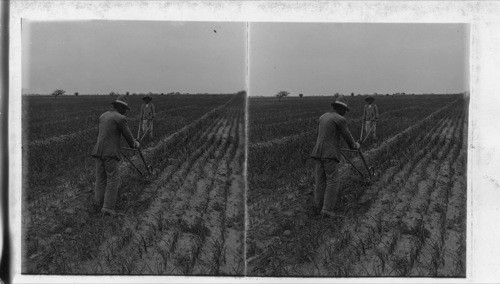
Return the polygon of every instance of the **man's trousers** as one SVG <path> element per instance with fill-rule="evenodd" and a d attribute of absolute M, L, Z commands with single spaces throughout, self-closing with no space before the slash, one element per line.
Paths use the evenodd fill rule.
<path fill-rule="evenodd" d="M 369 120 L 365 122 L 364 137 L 366 137 L 371 134 L 374 140 L 375 138 L 376 140 L 376 131 L 377 121 L 374 120 L 370 121 Z"/>
<path fill-rule="evenodd" d="M 336 204 L 338 199 L 340 183 L 339 176 L 339 162 L 333 159 L 316 159 L 316 186 L 314 194 L 314 204 L 317 209 L 321 209 L 321 212 L 333 213 L 333 210 Z"/>
<path fill-rule="evenodd" d="M 109 157 L 104 157 L 100 158 L 96 158 L 96 173 L 95 196 L 95 204 L 100 207 L 108 209 L 114 209 L 115 204 L 118 196 L 119 178 L 119 168 L 118 170 L 119 161 L 118 159 Z"/>
<path fill-rule="evenodd" d="M 144 119 L 146 120 L 142 120 L 142 126 L 143 136 L 147 130 L 149 133 L 149 138 L 152 139 L 153 139 L 153 120 L 148 120 Z"/>

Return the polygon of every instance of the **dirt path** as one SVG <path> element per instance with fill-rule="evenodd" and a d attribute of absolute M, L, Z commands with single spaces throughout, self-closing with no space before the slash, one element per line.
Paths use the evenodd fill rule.
<path fill-rule="evenodd" d="M 290 188 L 280 201 L 271 198 L 249 205 L 250 227 L 248 268 L 250 275 L 366 276 L 465 276 L 466 157 L 467 141 L 466 118 L 461 104 L 455 103 L 435 114 L 431 122 L 408 130 L 405 134 L 391 139 L 366 154 L 371 163 L 378 163 L 379 175 L 368 185 L 356 179 L 349 167 L 343 167 L 341 176 L 348 177 L 344 184 L 338 214 L 345 216 L 339 219 L 322 219 L 312 217 L 308 211 L 311 196 L 304 192 Z"/>

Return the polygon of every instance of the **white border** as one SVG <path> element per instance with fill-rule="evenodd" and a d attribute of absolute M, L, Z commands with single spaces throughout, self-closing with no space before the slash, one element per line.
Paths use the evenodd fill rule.
<path fill-rule="evenodd" d="M 147 2 L 131 1 L 12 1 L 10 5 L 10 30 L 9 151 L 10 155 L 9 170 L 9 181 L 11 213 L 11 222 L 16 225 L 12 233 L 14 249 L 14 282 L 65 283 L 70 281 L 76 283 L 123 282 L 134 283 L 142 281 L 153 282 L 174 282 L 195 283 L 202 281 L 227 283 L 236 282 L 278 282 L 301 283 L 307 281 L 313 283 L 337 282 L 350 283 L 379 283 L 394 282 L 421 283 L 445 283 L 500 282 L 500 231 L 496 225 L 500 223 L 500 165 L 499 160 L 500 128 L 498 107 L 500 100 L 500 75 L 500 2 L 445 1 L 343 1 L 339 2 L 321 1 L 304 1 L 300 2 L 282 1 L 188 1 L 151 1 Z M 62 20 L 95 19 L 197 21 L 308 22 L 424 23 L 471 23 L 471 50 L 470 82 L 471 92 L 469 130 L 468 183 L 467 279 L 380 278 L 343 278 L 335 279 L 317 278 L 313 279 L 301 278 L 251 278 L 149 277 L 86 277 L 30 276 L 20 275 L 20 269 L 21 155 L 21 47 L 20 26 L 21 18 L 28 18 L 32 20 Z"/>

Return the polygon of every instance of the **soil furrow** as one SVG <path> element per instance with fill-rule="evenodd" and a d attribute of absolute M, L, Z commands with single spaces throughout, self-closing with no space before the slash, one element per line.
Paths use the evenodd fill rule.
<path fill-rule="evenodd" d="M 221 267 L 221 274 L 230 275 L 242 275 L 244 271 L 244 242 L 243 238 L 244 222 L 244 194 L 245 185 L 244 184 L 242 163 L 240 162 L 243 154 L 244 156 L 244 129 L 242 121 L 241 123 L 242 114 L 239 114 L 233 134 L 237 139 L 237 141 L 230 150 L 231 155 L 228 160 L 226 177 L 226 184 L 224 188 L 226 199 L 226 206 L 224 222 L 221 227 L 221 232 L 224 234 L 225 245 L 224 256 L 224 261 Z M 222 232 L 223 228 L 226 229 Z"/>
<path fill-rule="evenodd" d="M 424 242 L 414 270 L 411 274 L 418 275 L 423 275 L 418 271 L 426 271 L 429 276 L 438 276 L 438 268 L 441 266 L 443 257 L 443 238 L 446 234 L 446 230 L 444 227 L 444 219 L 447 209 L 448 199 L 447 195 L 453 182 L 452 175 L 453 177 L 452 166 L 454 161 L 462 150 L 459 144 L 454 144 L 454 146 L 447 155 L 433 162 L 437 163 L 443 161 L 433 188 L 428 200 L 428 205 L 423 216 L 423 226 L 428 235 Z M 460 137 L 460 129 L 463 125 L 463 120 L 461 119 L 451 127 L 456 128 L 452 140 L 457 141 Z"/>
<path fill-rule="evenodd" d="M 385 189 L 379 193 L 375 203 L 371 205 L 370 210 L 364 215 L 365 217 L 357 221 L 348 229 L 356 238 L 353 242 L 354 247 L 362 246 L 367 255 L 372 255 L 364 261 L 367 263 L 374 263 L 373 259 L 375 258 L 376 267 L 365 267 L 368 265 L 362 263 L 352 269 L 361 275 L 375 275 L 383 272 L 382 267 L 384 255 L 379 253 L 379 256 L 368 253 L 377 251 L 374 243 L 378 242 L 380 247 L 394 247 L 394 240 L 400 236 L 389 229 L 386 235 L 381 234 L 383 229 L 388 229 L 392 223 L 397 224 L 399 218 L 410 204 L 411 196 L 416 193 L 411 188 L 411 184 L 418 180 L 422 173 L 422 167 L 430 158 L 432 154 L 428 149 L 435 148 L 431 143 L 427 143 L 427 147 L 419 150 L 414 163 L 405 163 L 399 172 L 396 167 L 391 168 L 383 179 L 383 184 L 372 186 L 374 188 Z M 439 127 L 436 132 L 428 132 L 422 136 L 429 136 L 430 142 L 437 137 L 443 139 L 443 130 L 446 135 L 449 131 L 443 127 Z M 449 119 L 443 120 L 441 125 L 446 125 Z M 418 171 L 411 172 L 416 167 Z M 387 212 L 390 214 L 384 214 L 381 212 Z M 384 183 L 389 180 L 391 183 Z"/>
<path fill-rule="evenodd" d="M 217 143 L 223 140 L 223 133 L 219 132 L 226 128 L 226 120 L 219 129 L 214 129 L 215 134 L 211 133 L 216 137 L 216 142 L 211 145 L 210 148 L 204 151 L 196 151 L 202 154 L 196 161 L 190 169 L 184 172 L 182 178 L 177 181 L 181 182 L 175 190 L 175 196 L 171 199 L 167 196 L 163 201 L 168 204 L 173 204 L 173 207 L 161 205 L 165 211 L 162 215 L 162 219 L 169 220 L 169 224 L 179 227 L 179 234 L 174 237 L 178 240 L 172 246 L 172 257 L 177 261 L 171 261 L 166 270 L 172 270 L 177 266 L 182 268 L 176 272 L 183 274 L 187 272 L 191 274 L 193 266 L 192 259 L 188 255 L 194 253 L 192 249 L 193 245 L 197 247 L 202 240 L 203 242 L 206 232 L 206 228 L 197 215 L 195 216 L 194 210 L 189 210 L 190 206 L 199 206 L 198 200 L 206 188 L 204 183 L 202 167 L 205 167 L 207 159 L 212 155 L 215 157 L 215 165 L 222 157 L 220 154 L 221 143 Z M 166 190 L 173 187 L 167 184 Z M 182 253 L 178 250 L 184 250 Z"/>
<path fill-rule="evenodd" d="M 444 276 L 460 275 L 465 277 L 465 252 L 466 210 L 462 210 L 466 207 L 467 188 L 465 182 L 466 165 L 467 133 L 467 124 L 464 122 L 460 137 L 460 142 L 461 150 L 459 154 L 451 164 L 452 166 L 451 186 L 447 194 L 446 212 L 443 216 L 443 230 L 445 230 L 442 245 L 443 254 L 442 259 L 442 264 L 438 269 L 438 274 Z"/>
<path fill-rule="evenodd" d="M 218 166 L 212 180 L 212 186 L 208 192 L 209 196 L 202 213 L 204 223 L 211 229 L 211 234 L 209 239 L 204 243 L 199 258 L 201 264 L 195 267 L 194 274 L 200 274 L 200 272 L 204 270 L 213 275 L 220 275 L 220 267 L 224 259 L 222 253 L 222 251 L 226 244 L 222 240 L 224 239 L 220 229 L 223 226 L 220 221 L 221 217 L 224 213 L 224 204 L 226 204 L 225 195 L 223 189 L 224 184 L 228 178 L 225 174 L 226 166 L 223 162 L 219 162 L 215 164 Z M 227 137 L 224 156 L 222 160 L 225 161 L 230 160 L 230 149 L 235 146 L 234 132 L 238 118 L 236 113 L 232 111 L 230 114 L 232 123 L 231 123 L 229 136 Z"/>
<path fill-rule="evenodd" d="M 150 224 L 154 224 L 154 216 L 160 215 L 162 210 L 165 210 L 165 203 L 170 204 L 175 197 L 178 200 L 183 200 L 182 196 L 176 195 L 180 192 L 175 185 L 181 185 L 186 180 L 181 177 L 190 171 L 193 165 L 186 162 L 183 163 L 181 167 L 171 173 L 162 172 L 167 175 L 162 175 L 156 182 L 154 185 L 149 187 L 154 193 L 158 192 L 160 196 L 155 196 L 153 203 L 149 204 L 148 209 L 141 215 L 144 217 L 138 217 L 131 221 L 127 220 L 124 225 L 125 231 L 130 230 L 133 232 L 131 237 L 127 235 L 122 235 L 121 238 L 130 238 L 127 243 L 129 244 L 122 248 L 126 257 L 128 250 L 134 250 L 129 247 L 138 247 L 145 235 L 149 235 L 152 229 Z M 196 159 L 196 161 L 201 160 L 200 155 L 203 151 L 201 149 L 208 147 L 211 139 L 209 139 L 210 133 L 204 133 L 208 139 L 201 139 L 204 135 L 200 135 L 199 141 L 205 141 L 206 146 L 198 148 L 196 151 L 192 152 L 188 159 Z M 101 251 L 111 251 L 118 241 L 118 238 L 114 239 L 111 239 L 101 245 Z M 168 181 L 172 185 L 166 188 L 162 184 Z M 218 120 L 220 121 L 215 121 L 213 125 L 219 125 L 225 121 Z M 120 265 L 115 264 L 109 269 L 118 269 Z M 205 151 L 205 155 L 209 155 L 211 151 Z M 101 267 L 107 264 L 102 262 Z M 110 245 L 110 243 L 115 243 L 115 245 Z M 142 196 L 148 196 L 146 193 Z M 212 147 L 208 149 L 214 149 Z"/>
<path fill-rule="evenodd" d="M 424 166 L 426 170 L 418 183 L 419 187 L 419 194 L 414 197 L 405 215 L 401 221 L 404 230 L 402 230 L 403 234 L 400 241 L 396 244 L 394 253 L 391 255 L 388 267 L 392 268 L 397 275 L 402 276 L 418 275 L 423 276 L 428 276 L 427 267 L 419 265 L 418 258 L 427 239 L 434 236 L 430 229 L 438 226 L 434 222 L 440 221 L 433 219 L 425 220 L 431 192 L 435 189 L 441 178 L 441 174 L 448 170 L 445 164 L 439 162 L 446 158 L 450 152 L 454 151 L 456 144 L 450 142 L 457 129 L 456 124 L 449 127 L 445 139 L 446 144 L 442 147 L 438 146 L 434 149 L 439 149 L 436 154 L 431 154 L 430 164 Z M 407 246 L 408 243 L 412 245 Z"/>
<path fill-rule="evenodd" d="M 206 267 L 202 264 L 198 265 L 198 259 L 200 259 L 200 254 L 204 254 L 203 247 L 206 242 L 208 237 L 212 236 L 213 230 L 210 226 L 215 227 L 216 223 L 208 224 L 207 219 L 205 215 L 207 206 L 210 201 L 209 197 L 217 178 L 219 175 L 223 163 L 227 158 L 226 148 L 229 141 L 229 133 L 231 126 L 230 117 L 217 135 L 221 137 L 220 144 L 215 154 L 217 158 L 209 163 L 203 165 L 205 172 L 209 172 L 206 175 L 206 179 L 199 179 L 198 184 L 198 191 L 190 199 L 191 201 L 186 206 L 182 221 L 189 224 L 197 222 L 201 226 L 200 233 L 197 237 L 196 249 L 199 251 L 195 254 L 191 251 L 182 251 L 182 247 L 177 247 L 176 255 L 183 255 L 181 257 L 187 258 L 190 257 L 191 265 L 189 274 L 197 275 L 208 274 L 210 269 Z M 193 237 L 188 234 L 183 234 L 178 243 L 180 244 Z M 207 184 L 211 185 L 207 188 Z M 202 233 L 206 231 L 206 235 Z"/>
<path fill-rule="evenodd" d="M 394 255 L 398 249 L 407 247 L 411 240 L 411 234 L 418 229 L 418 219 L 413 216 L 415 212 L 411 215 L 408 214 L 408 210 L 421 207 L 423 203 L 421 196 L 428 192 L 427 181 L 419 182 L 422 176 L 426 174 L 426 165 L 432 156 L 432 151 L 428 148 L 435 149 L 437 148 L 429 143 L 428 146 L 420 151 L 421 155 L 417 154 L 417 161 L 406 164 L 402 171 L 398 173 L 394 180 L 394 184 L 384 192 L 384 196 L 379 196 L 380 206 L 374 204 L 371 209 L 360 222 L 362 227 L 358 230 L 364 233 L 362 235 L 356 234 L 363 243 L 367 243 L 371 248 L 367 249 L 366 257 L 362 257 L 362 260 L 354 270 L 361 275 L 375 275 L 385 273 L 392 270 L 387 263 L 387 258 L 392 250 Z M 435 136 L 444 139 L 449 132 L 447 129 L 443 129 L 441 133 L 438 132 Z M 363 239 L 363 235 L 368 236 Z M 376 261 L 372 261 L 375 256 Z M 400 231 L 402 234 L 395 233 Z M 428 178 L 432 180 L 433 176 Z M 408 215 L 405 220 L 405 215 Z"/>

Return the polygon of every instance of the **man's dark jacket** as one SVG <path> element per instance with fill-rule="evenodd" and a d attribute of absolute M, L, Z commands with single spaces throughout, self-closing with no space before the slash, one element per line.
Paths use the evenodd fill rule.
<path fill-rule="evenodd" d="M 135 141 L 131 132 L 128 126 L 126 117 L 115 110 L 111 110 L 102 114 L 99 119 L 99 132 L 96 144 L 91 155 L 95 157 L 110 157 L 120 159 L 120 140 L 122 134 L 124 136 L 130 147 L 133 147 Z"/>
<path fill-rule="evenodd" d="M 315 146 L 311 154 L 311 157 L 320 159 L 322 158 L 333 159 L 340 162 L 340 137 L 342 136 L 352 150 L 355 148 L 355 142 L 350 132 L 347 127 L 347 122 L 345 118 L 334 111 L 323 114 L 320 118 L 319 123 L 317 141 Z"/>

